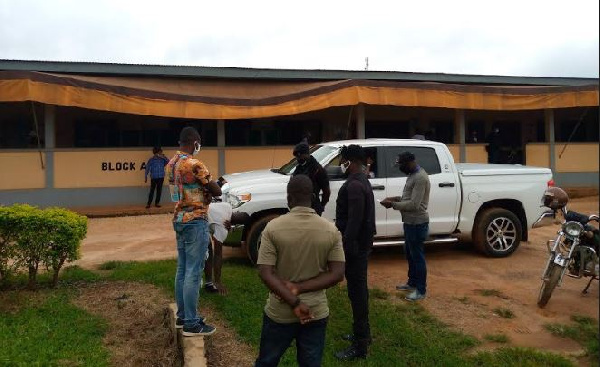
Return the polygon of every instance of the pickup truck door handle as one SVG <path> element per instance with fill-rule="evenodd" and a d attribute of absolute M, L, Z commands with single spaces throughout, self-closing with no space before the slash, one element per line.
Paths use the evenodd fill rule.
<path fill-rule="evenodd" d="M 385 190 L 385 186 L 383 185 L 372 185 L 372 189 L 375 190 Z"/>
<path fill-rule="evenodd" d="M 442 182 L 444 183 L 439 183 L 439 187 L 454 187 L 455 185 L 454 183 L 448 182 Z"/>

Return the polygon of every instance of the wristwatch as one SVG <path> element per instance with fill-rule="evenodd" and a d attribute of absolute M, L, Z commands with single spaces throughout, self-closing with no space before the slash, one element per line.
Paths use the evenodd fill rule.
<path fill-rule="evenodd" d="M 292 309 L 294 309 L 299 306 L 301 302 L 300 298 L 297 298 L 295 302 L 291 305 Z"/>

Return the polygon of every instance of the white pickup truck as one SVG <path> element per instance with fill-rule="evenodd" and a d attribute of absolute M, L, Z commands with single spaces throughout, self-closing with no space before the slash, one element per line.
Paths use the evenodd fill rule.
<path fill-rule="evenodd" d="M 376 200 L 401 195 L 407 177 L 394 166 L 398 153 L 409 151 L 414 154 L 419 165 L 428 172 L 431 183 L 429 208 L 430 220 L 430 234 L 429 243 L 450 243 L 459 241 L 472 241 L 476 247 L 488 256 L 497 257 L 507 256 L 516 250 L 522 240 L 527 240 L 529 230 L 545 211 L 539 202 L 546 188 L 553 183 L 551 169 L 516 165 L 456 164 L 446 145 L 432 141 L 384 139 L 368 139 L 322 143 L 311 148 L 311 153 L 326 169 L 330 178 L 331 196 L 323 214 L 326 219 L 335 220 L 335 209 L 337 194 L 344 180 L 339 168 L 340 148 L 344 145 L 355 144 L 362 145 L 373 162 L 370 167 L 374 177 L 370 178 Z M 270 220 L 287 212 L 286 187 L 297 162 L 293 159 L 281 168 L 225 175 L 227 182 L 223 187 L 223 199 L 231 203 L 235 211 L 243 211 L 251 216 L 250 222 L 232 231 L 225 245 L 243 246 L 252 262 L 256 261 L 262 231 Z M 393 210 L 388 210 L 376 202 L 376 235 L 373 246 L 403 245 L 403 228 L 400 212 Z"/>

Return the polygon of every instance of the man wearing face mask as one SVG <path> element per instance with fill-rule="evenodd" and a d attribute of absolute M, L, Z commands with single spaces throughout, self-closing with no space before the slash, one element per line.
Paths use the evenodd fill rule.
<path fill-rule="evenodd" d="M 293 174 L 295 176 L 302 174 L 307 176 L 312 180 L 313 190 L 312 207 L 318 215 L 322 215 L 325 207 L 329 200 L 331 192 L 330 193 L 329 180 L 327 174 L 321 165 L 309 152 L 309 145 L 303 141 L 294 147 L 293 154 L 297 158 L 298 164 Z M 319 198 L 321 191 L 322 195 L 320 199 Z"/>
<path fill-rule="evenodd" d="M 375 221 L 374 194 L 365 172 L 366 156 L 364 149 L 357 145 L 342 146 L 341 153 L 341 168 L 348 178 L 339 191 L 336 206 L 336 226 L 342 234 L 342 238 L 346 261 L 345 275 L 347 280 L 347 288 L 353 314 L 353 333 L 342 337 L 353 343 L 346 349 L 335 354 L 337 358 L 343 360 L 352 360 L 358 358 L 366 358 L 369 344 L 371 343 L 371 337 L 369 320 L 367 275 L 368 257 L 371 251 L 374 236 L 376 232 Z"/>
<path fill-rule="evenodd" d="M 396 164 L 408 177 L 401 197 L 387 198 L 380 202 L 384 207 L 401 211 L 406 244 L 405 249 L 408 262 L 408 281 L 404 284 L 399 285 L 395 288 L 400 291 L 407 291 L 411 292 L 405 300 L 415 301 L 425 298 L 427 273 L 424 250 L 424 243 L 428 236 L 429 226 L 429 217 L 427 212 L 430 190 L 430 183 L 427 173 L 416 163 L 414 154 L 408 152 L 403 152 L 398 157 Z"/>
<path fill-rule="evenodd" d="M 179 140 L 180 148 L 169 162 L 165 171 L 169 184 L 172 201 L 176 202 L 173 221 L 173 226 L 176 233 L 177 249 L 178 253 L 175 283 L 175 292 L 177 307 L 176 328 L 183 328 L 183 336 L 189 336 L 212 335 L 216 329 L 212 326 L 206 324 L 203 317 L 199 316 L 197 311 L 200 283 L 200 275 L 203 269 L 208 249 L 209 240 L 208 208 L 213 196 L 222 196 L 220 186 L 214 181 L 206 166 L 193 156 L 200 152 L 200 135 L 194 127 L 186 127 L 181 131 Z"/>

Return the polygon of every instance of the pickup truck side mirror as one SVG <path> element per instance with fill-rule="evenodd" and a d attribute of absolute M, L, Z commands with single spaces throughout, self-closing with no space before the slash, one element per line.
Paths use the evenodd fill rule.
<path fill-rule="evenodd" d="M 341 180 L 345 178 L 340 166 L 327 166 L 325 169 L 329 180 Z"/>

